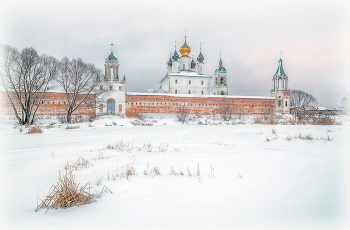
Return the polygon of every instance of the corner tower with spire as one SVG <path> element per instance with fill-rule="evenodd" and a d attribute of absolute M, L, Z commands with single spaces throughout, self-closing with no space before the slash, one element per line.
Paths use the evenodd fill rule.
<path fill-rule="evenodd" d="M 215 82 L 213 88 L 213 94 L 216 95 L 228 95 L 228 88 L 226 80 L 226 76 L 227 76 L 226 70 L 223 65 L 221 57 L 221 51 L 220 54 L 220 59 L 218 68 L 215 70 L 215 74 L 214 76 Z"/>
<path fill-rule="evenodd" d="M 276 112 L 276 113 L 289 114 L 290 112 L 290 91 L 288 88 L 288 77 L 285 73 L 283 66 L 283 61 L 280 56 L 280 58 L 278 62 L 279 64 L 276 72 L 272 79 L 272 83 L 271 96 L 276 98 L 275 108 Z"/>

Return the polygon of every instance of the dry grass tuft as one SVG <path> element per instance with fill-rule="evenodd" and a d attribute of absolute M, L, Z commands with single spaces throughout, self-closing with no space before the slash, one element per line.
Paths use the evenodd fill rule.
<path fill-rule="evenodd" d="M 154 166 L 152 171 L 156 173 L 155 174 L 159 176 L 160 174 L 161 176 L 158 166 Z"/>
<path fill-rule="evenodd" d="M 310 133 L 306 135 L 302 136 L 300 132 L 299 135 L 295 136 L 295 138 L 297 138 L 305 140 L 313 140 L 314 139 Z"/>
<path fill-rule="evenodd" d="M 288 135 L 287 136 L 285 139 L 285 140 L 290 141 L 291 141 L 292 138 Z"/>
<path fill-rule="evenodd" d="M 277 134 L 276 129 L 272 129 L 272 133 L 276 135 Z"/>
<path fill-rule="evenodd" d="M 136 173 L 136 171 L 134 167 L 133 166 L 133 165 L 134 161 L 129 167 L 129 163 L 126 167 L 126 170 L 125 174 L 128 181 L 129 176 L 137 174 Z"/>
<path fill-rule="evenodd" d="M 79 183 L 75 182 L 75 177 L 73 176 L 72 171 L 67 171 L 63 176 L 59 171 L 59 180 L 56 185 L 54 184 L 51 188 L 48 194 L 44 200 L 38 199 L 42 200 L 35 211 L 39 211 L 39 209 L 43 208 L 47 208 L 48 211 L 51 208 L 68 208 L 73 206 L 91 203 L 93 201 L 93 197 L 90 193 L 90 183 L 88 183 L 83 187 L 79 187 Z"/>
<path fill-rule="evenodd" d="M 180 173 L 177 172 L 171 167 L 169 175 L 177 175 Z"/>
<path fill-rule="evenodd" d="M 43 132 L 41 128 L 39 127 L 41 126 L 36 126 L 38 125 L 34 126 L 33 126 L 29 128 L 28 133 L 29 134 L 42 133 Z"/>
<path fill-rule="evenodd" d="M 80 127 L 81 126 L 76 126 L 70 125 L 72 126 L 67 125 L 66 129 L 79 129 Z"/>
<path fill-rule="evenodd" d="M 266 138 L 266 142 L 270 142 L 270 140 L 267 136 Z"/>
<path fill-rule="evenodd" d="M 166 152 L 167 151 L 167 147 L 170 145 L 162 143 L 161 143 L 159 147 L 159 152 Z"/>

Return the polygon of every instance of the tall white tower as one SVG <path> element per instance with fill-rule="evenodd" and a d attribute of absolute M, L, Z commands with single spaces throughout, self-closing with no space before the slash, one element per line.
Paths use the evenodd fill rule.
<path fill-rule="evenodd" d="M 112 43 L 111 54 L 105 59 L 105 74 L 104 81 L 100 83 L 97 90 L 102 93 L 97 95 L 97 104 L 98 102 L 96 114 L 102 115 L 103 114 L 115 115 L 117 114 L 121 115 L 125 115 L 126 97 L 126 80 L 124 75 L 123 79 L 119 79 L 119 63 L 117 57 L 113 53 L 113 45 Z"/>
<path fill-rule="evenodd" d="M 220 57 L 219 66 L 215 71 L 214 79 L 215 79 L 214 85 L 213 88 L 213 94 L 216 95 L 228 95 L 228 88 L 226 80 L 226 76 L 227 76 L 226 70 L 223 66 L 221 58 L 221 54 L 220 52 Z"/>
<path fill-rule="evenodd" d="M 279 62 L 278 68 L 274 76 L 273 75 L 272 83 L 271 96 L 276 98 L 275 107 L 275 112 L 277 113 L 281 113 L 286 114 L 290 113 L 290 91 L 288 88 L 288 76 L 285 74 L 284 69 L 282 63 L 283 62 L 281 58 L 280 58 L 278 62 Z"/>

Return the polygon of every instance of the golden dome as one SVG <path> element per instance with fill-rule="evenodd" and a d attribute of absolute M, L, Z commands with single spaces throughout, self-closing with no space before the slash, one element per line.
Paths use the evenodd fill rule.
<path fill-rule="evenodd" d="M 182 56 L 187 57 L 189 56 L 187 55 L 191 52 L 191 48 L 187 45 L 186 40 L 186 35 L 185 37 L 185 41 L 183 45 L 180 49 L 181 50 L 179 50 L 182 55 Z"/>

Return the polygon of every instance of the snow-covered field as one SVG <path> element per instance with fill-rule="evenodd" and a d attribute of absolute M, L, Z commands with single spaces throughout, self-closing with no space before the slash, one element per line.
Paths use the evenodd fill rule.
<path fill-rule="evenodd" d="M 145 119 L 142 123 L 152 123 L 154 126 L 143 126 L 130 124 L 134 119 L 105 116 L 92 122 L 74 124 L 78 129 L 65 129 L 67 125 L 57 123 L 50 128 L 43 128 L 42 134 L 26 134 L 27 128 L 16 127 L 13 120 L 2 120 L 1 133 L 1 210 L 0 229 L 348 229 L 349 213 L 349 117 L 338 118 L 343 124 L 330 126 L 298 125 L 218 124 L 218 121 L 210 121 L 211 125 L 185 124 L 179 123 L 174 116 L 155 115 L 154 119 Z M 37 205 L 37 195 L 46 196 L 51 186 L 56 183 L 59 170 L 63 171 L 67 162 L 74 164 L 80 157 L 89 160 L 93 166 L 75 171 L 76 180 L 82 185 L 91 182 L 93 193 L 98 194 L 105 184 L 114 194 L 105 192 L 91 204 L 65 209 L 45 209 L 35 212 Z M 114 180 L 112 176 L 123 173 L 128 164 L 135 168 L 136 174 L 126 179 L 119 176 Z M 114 145 L 121 142 L 130 146 L 121 151 L 106 148 Z M 183 171 L 185 175 L 169 175 L 171 167 L 177 172 Z M 150 171 L 155 165 L 159 168 L 161 176 Z M 199 164 L 201 178 L 196 175 Z M 97 187 L 96 182 L 102 178 L 101 185 Z M 148 175 L 143 174 L 149 164 Z M 302 139 L 309 134 L 310 140 Z M 52 121 L 41 121 L 47 125 Z M 188 167 L 192 176 L 187 175 Z"/>

